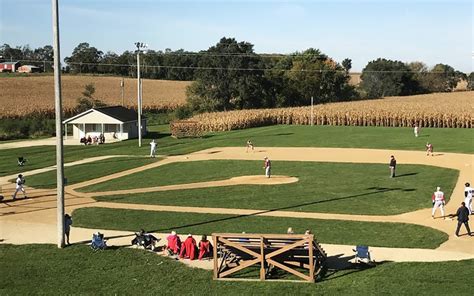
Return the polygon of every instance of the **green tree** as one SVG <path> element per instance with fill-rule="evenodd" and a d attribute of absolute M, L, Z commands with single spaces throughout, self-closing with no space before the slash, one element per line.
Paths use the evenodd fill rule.
<path fill-rule="evenodd" d="M 474 72 L 471 72 L 467 77 L 467 90 L 472 90 L 470 91 L 474 90 Z"/>
<path fill-rule="evenodd" d="M 53 47 L 50 45 L 46 45 L 43 47 L 41 47 L 34 49 L 33 54 L 36 61 L 35 65 L 40 67 L 46 72 L 52 72 L 53 70 L 53 64 L 54 56 Z"/>
<path fill-rule="evenodd" d="M 295 53 L 280 60 L 269 72 L 269 79 L 273 82 L 273 86 L 276 90 L 278 105 L 289 106 L 295 106 L 308 105 L 312 96 L 316 103 L 323 103 L 350 99 L 355 96 L 354 88 L 348 84 L 349 78 L 348 72 L 339 64 L 317 49 L 311 48 L 301 53 Z M 348 65 L 346 60 L 346 66 Z"/>
<path fill-rule="evenodd" d="M 98 73 L 98 68 L 97 64 L 100 63 L 103 56 L 103 52 L 94 47 L 91 47 L 88 42 L 84 42 L 76 46 L 73 51 L 71 56 L 64 59 L 66 63 L 71 67 L 71 72 L 76 73 Z"/>
<path fill-rule="evenodd" d="M 203 109 L 224 110 L 248 108 L 257 108 L 262 107 L 262 86 L 264 81 L 261 58 L 253 50 L 253 45 L 247 42 L 237 42 L 236 39 L 223 37 L 216 45 L 211 47 L 206 51 L 200 53 L 199 65 L 200 69 L 194 73 L 196 81 L 188 88 L 188 101 L 193 109 L 198 111 Z"/>
<path fill-rule="evenodd" d="M 349 72 L 352 67 L 352 60 L 348 58 L 344 59 L 341 63 L 342 67 L 347 71 L 345 72 Z"/>
<path fill-rule="evenodd" d="M 430 71 L 426 78 L 425 82 L 425 86 L 429 92 L 449 92 L 453 90 L 461 79 L 463 73 L 457 71 L 452 67 L 448 65 L 444 64 L 436 64 Z"/>
<path fill-rule="evenodd" d="M 2 44 L 4 45 L 0 46 L 0 56 L 2 56 L 2 59 L 6 61 L 14 61 L 21 60 L 23 56 L 22 50 L 21 47 L 18 46 L 13 48 L 8 44 Z"/>
<path fill-rule="evenodd" d="M 88 110 L 92 108 L 97 108 L 106 106 L 107 105 L 100 100 L 94 97 L 95 91 L 95 87 L 93 83 L 84 86 L 84 90 L 82 93 L 82 97 L 78 98 L 77 100 L 77 104 L 75 112 L 80 113 Z"/>
<path fill-rule="evenodd" d="M 419 84 L 415 79 L 412 71 L 407 65 L 399 61 L 395 61 L 379 58 L 379 59 L 369 62 L 363 70 L 361 76 L 361 82 L 360 86 L 366 94 L 368 98 L 378 98 L 388 96 L 399 96 L 410 95 L 418 92 L 419 88 Z"/>

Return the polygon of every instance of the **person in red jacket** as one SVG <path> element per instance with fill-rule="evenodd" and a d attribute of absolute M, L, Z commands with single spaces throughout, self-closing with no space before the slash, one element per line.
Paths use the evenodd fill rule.
<path fill-rule="evenodd" d="M 180 251 L 181 246 L 181 242 L 179 237 L 176 233 L 175 231 L 172 231 L 170 235 L 167 238 L 167 244 L 165 250 L 167 250 L 169 255 L 178 255 Z"/>
<path fill-rule="evenodd" d="M 211 257 L 212 250 L 213 247 L 211 243 L 207 240 L 207 236 L 205 235 L 203 235 L 200 242 L 199 243 L 199 255 L 198 259 L 201 260 L 205 257 Z"/>
<path fill-rule="evenodd" d="M 196 255 L 197 245 L 195 240 L 190 233 L 187 238 L 182 245 L 181 251 L 180 254 L 180 258 L 186 258 L 192 260 L 196 259 Z"/>

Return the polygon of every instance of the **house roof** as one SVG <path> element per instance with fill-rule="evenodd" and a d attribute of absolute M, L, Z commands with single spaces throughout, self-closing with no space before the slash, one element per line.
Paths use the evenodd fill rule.
<path fill-rule="evenodd" d="M 72 121 L 90 113 L 96 111 L 103 114 L 113 118 L 119 121 L 123 122 L 138 121 L 138 116 L 137 112 L 131 109 L 126 108 L 122 106 L 108 106 L 110 107 L 93 108 L 79 114 L 68 119 L 63 121 L 63 123 L 68 123 Z M 146 118 L 143 115 L 142 118 Z"/>
<path fill-rule="evenodd" d="M 136 111 L 131 109 L 126 108 L 122 106 L 112 106 L 108 107 L 96 108 L 93 109 L 107 115 L 123 122 L 135 121 L 138 120 L 138 115 Z"/>
<path fill-rule="evenodd" d="M 0 64 L 13 64 L 11 65 L 16 64 L 20 63 L 17 61 L 16 61 L 14 62 L 3 62 Z"/>

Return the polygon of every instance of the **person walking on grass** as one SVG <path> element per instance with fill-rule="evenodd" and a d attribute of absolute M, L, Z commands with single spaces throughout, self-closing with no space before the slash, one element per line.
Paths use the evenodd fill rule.
<path fill-rule="evenodd" d="M 458 222 L 455 234 L 458 238 L 461 225 L 464 224 L 465 227 L 469 236 L 471 236 L 473 235 L 470 230 L 468 222 L 469 220 L 469 212 L 464 202 L 462 202 L 455 215 L 457 218 Z"/>
<path fill-rule="evenodd" d="M 70 245 L 70 229 L 73 222 L 71 216 L 69 214 L 65 214 L 64 221 L 66 241 L 67 245 Z"/>
<path fill-rule="evenodd" d="M 464 197 L 465 197 L 464 202 L 470 214 L 474 214 L 472 206 L 472 199 L 474 194 L 474 190 L 471 186 L 470 188 L 470 183 L 466 182 L 468 183 L 465 183 Z"/>
<path fill-rule="evenodd" d="M 432 198 L 432 202 L 433 206 L 432 211 L 432 217 L 434 220 L 434 215 L 436 211 L 437 208 L 439 207 L 441 211 L 442 216 L 445 220 L 445 214 L 444 209 L 445 201 L 444 194 L 441 190 L 440 192 L 441 187 L 437 187 L 437 191 L 433 193 Z"/>
<path fill-rule="evenodd" d="M 19 174 L 17 179 L 16 180 L 16 189 L 12 197 L 14 201 L 16 198 L 16 196 L 19 191 L 21 191 L 23 194 L 25 199 L 28 198 L 26 194 L 26 192 L 23 186 L 25 183 L 25 179 L 22 174 Z"/>
<path fill-rule="evenodd" d="M 392 155 L 391 155 L 389 164 L 390 172 L 390 178 L 394 178 L 395 176 L 396 164 L 396 160 L 394 156 Z"/>
<path fill-rule="evenodd" d="M 418 137 L 419 135 L 420 129 L 418 125 L 418 124 L 415 123 L 414 128 L 414 133 L 415 137 Z"/>
<path fill-rule="evenodd" d="M 269 158 L 267 157 L 265 157 L 264 160 L 265 161 L 264 164 L 265 174 L 267 178 L 270 178 L 271 176 L 271 162 Z"/>
<path fill-rule="evenodd" d="M 157 144 L 154 139 L 153 141 L 152 139 L 152 142 L 150 142 L 150 156 L 151 158 L 155 158 L 156 156 L 156 148 Z"/>

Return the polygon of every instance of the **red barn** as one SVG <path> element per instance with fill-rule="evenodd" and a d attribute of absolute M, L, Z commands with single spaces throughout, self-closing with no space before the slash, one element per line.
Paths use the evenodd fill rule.
<path fill-rule="evenodd" d="M 20 65 L 20 63 L 16 61 L 17 62 L 4 62 L 0 63 L 0 72 L 16 72 L 17 70 Z"/>

